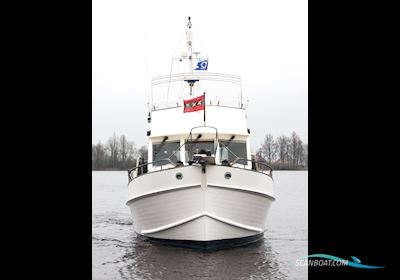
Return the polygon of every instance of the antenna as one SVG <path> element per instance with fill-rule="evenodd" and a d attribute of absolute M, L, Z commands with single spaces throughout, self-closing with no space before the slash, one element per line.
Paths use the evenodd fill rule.
<path fill-rule="evenodd" d="M 190 20 L 191 20 L 191 17 L 188 17 L 188 23 L 187 25 L 188 29 L 186 32 L 187 39 L 188 51 L 188 56 L 189 62 L 190 72 L 193 73 L 193 69 L 192 52 L 192 34 L 191 30 L 192 24 Z"/>

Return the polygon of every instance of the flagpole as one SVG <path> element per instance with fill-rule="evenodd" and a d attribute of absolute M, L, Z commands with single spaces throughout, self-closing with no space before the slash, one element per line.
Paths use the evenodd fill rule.
<path fill-rule="evenodd" d="M 203 93 L 204 99 L 204 125 L 205 127 L 206 117 L 206 104 L 205 95 L 206 93 L 205 92 Z"/>

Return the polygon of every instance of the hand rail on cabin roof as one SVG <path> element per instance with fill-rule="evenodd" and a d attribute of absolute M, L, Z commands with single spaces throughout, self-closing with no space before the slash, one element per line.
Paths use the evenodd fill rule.
<path fill-rule="evenodd" d="M 240 76 L 236 75 L 221 73 L 180 73 L 176 74 L 166 75 L 155 77 L 152 80 L 152 86 L 166 83 L 182 81 L 191 80 L 206 80 L 217 81 L 228 82 L 232 83 L 241 84 L 241 80 Z"/>

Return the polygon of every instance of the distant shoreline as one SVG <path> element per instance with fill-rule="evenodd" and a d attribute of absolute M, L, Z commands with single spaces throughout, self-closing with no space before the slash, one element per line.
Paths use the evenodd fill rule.
<path fill-rule="evenodd" d="M 266 165 L 271 166 L 273 170 L 308 170 L 308 144 L 303 143 L 299 136 L 293 131 L 290 137 L 282 135 L 275 139 L 272 134 L 267 134 L 261 147 L 251 153 L 252 160 L 254 155 L 255 160 L 262 165 Z M 136 166 L 137 158 L 143 158 L 145 162 L 157 157 L 153 149 L 153 154 L 149 154 L 148 147 L 144 146 L 137 148 L 134 141 L 128 141 L 123 133 L 119 138 L 115 133 L 109 139 L 107 143 L 103 144 L 99 141 L 97 145 L 92 144 L 92 171 L 126 171 Z M 249 155 L 243 150 L 243 154 L 245 158 Z M 172 155 L 164 155 L 169 157 Z"/>

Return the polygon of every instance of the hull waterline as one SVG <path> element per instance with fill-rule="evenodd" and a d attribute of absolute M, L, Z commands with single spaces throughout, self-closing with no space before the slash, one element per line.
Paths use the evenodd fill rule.
<path fill-rule="evenodd" d="M 264 233 L 260 233 L 255 235 L 246 237 L 239 238 L 227 239 L 208 241 L 200 241 L 178 240 L 164 239 L 154 238 L 143 236 L 141 236 L 142 239 L 147 240 L 155 244 L 184 248 L 188 248 L 205 252 L 210 252 L 218 250 L 227 249 L 243 246 L 260 242 L 264 239 Z"/>

